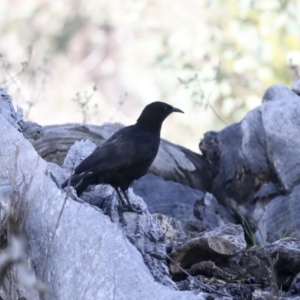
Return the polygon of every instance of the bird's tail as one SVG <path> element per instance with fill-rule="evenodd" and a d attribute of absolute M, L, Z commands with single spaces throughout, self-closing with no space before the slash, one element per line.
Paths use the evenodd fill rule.
<path fill-rule="evenodd" d="M 90 185 L 94 183 L 94 179 L 90 177 L 85 178 L 87 177 L 80 175 L 74 174 L 71 178 L 67 179 L 62 185 L 61 187 L 64 188 L 68 186 L 72 186 L 76 191 L 77 192 L 77 196 L 80 196 L 86 188 Z"/>

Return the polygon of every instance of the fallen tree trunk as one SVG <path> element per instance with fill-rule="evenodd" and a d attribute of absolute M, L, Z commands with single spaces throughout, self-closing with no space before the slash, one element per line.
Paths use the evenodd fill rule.
<path fill-rule="evenodd" d="M 185 148 L 171 143 L 161 139 L 161 142 L 158 154 L 150 169 L 151 172 L 167 180 L 178 182 L 196 189 L 204 191 L 209 189 L 213 175 L 207 161 L 202 156 L 191 151 Z M 62 165 L 65 157 L 69 149 L 76 141 L 88 139 L 95 143 L 97 146 L 101 146 L 112 134 L 122 127 L 120 124 L 105 124 L 102 126 L 74 124 L 67 124 L 63 125 L 53 125 L 44 127 L 44 137 L 32 143 L 34 147 L 41 157 L 47 161 Z"/>

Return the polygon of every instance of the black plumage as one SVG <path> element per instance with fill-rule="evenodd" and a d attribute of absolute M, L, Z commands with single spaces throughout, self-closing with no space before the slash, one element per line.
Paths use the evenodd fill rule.
<path fill-rule="evenodd" d="M 78 196 L 91 184 L 110 184 L 116 191 L 123 204 L 132 211 L 140 213 L 141 211 L 133 208 L 127 196 L 127 190 L 133 181 L 145 175 L 149 169 L 158 152 L 160 141 L 160 133 L 162 124 L 166 117 L 173 112 L 183 112 L 179 109 L 175 108 L 168 104 L 161 102 L 153 102 L 145 107 L 137 121 L 136 124 L 122 128 L 110 137 L 102 146 L 95 149 L 93 153 L 83 160 L 75 169 L 74 173 L 71 178 L 65 181 L 62 186 L 63 188 L 69 185 L 73 186 L 76 191 Z M 125 198 L 126 203 L 119 192 L 121 190 Z"/>

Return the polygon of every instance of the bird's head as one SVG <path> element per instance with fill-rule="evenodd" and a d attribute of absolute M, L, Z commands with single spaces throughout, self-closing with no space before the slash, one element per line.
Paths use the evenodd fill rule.
<path fill-rule="evenodd" d="M 163 102 L 153 102 L 151 103 L 145 107 L 137 121 L 137 123 L 141 125 L 150 129 L 154 128 L 152 129 L 155 131 L 160 131 L 162 123 L 167 117 L 169 115 L 174 112 L 177 112 L 184 113 L 183 111 L 168 104 Z"/>

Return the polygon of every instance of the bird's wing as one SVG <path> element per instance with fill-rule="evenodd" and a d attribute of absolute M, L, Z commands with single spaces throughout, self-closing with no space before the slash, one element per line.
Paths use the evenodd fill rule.
<path fill-rule="evenodd" d="M 134 126 L 129 126 L 122 129 L 117 132 L 100 147 L 96 148 L 94 152 L 80 163 L 75 170 L 75 174 L 88 173 L 95 174 L 110 170 L 115 170 L 132 166 L 132 165 L 140 163 L 144 161 L 154 159 L 157 153 L 159 142 L 159 138 L 150 133 L 142 131 Z"/>

